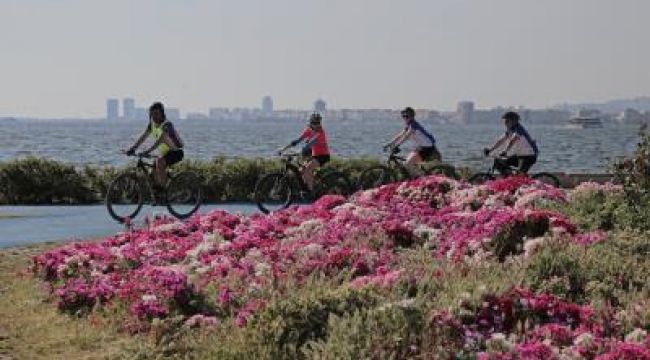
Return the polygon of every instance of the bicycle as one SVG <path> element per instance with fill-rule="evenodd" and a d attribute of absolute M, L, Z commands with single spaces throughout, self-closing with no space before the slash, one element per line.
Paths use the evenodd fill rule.
<path fill-rule="evenodd" d="M 496 167 L 497 162 L 502 162 L 504 165 L 507 158 L 503 156 L 493 156 L 494 160 L 492 166 L 487 172 L 480 172 L 473 175 L 467 181 L 472 184 L 478 185 L 490 180 L 494 180 L 499 176 L 505 177 L 515 175 L 522 175 L 522 173 L 515 167 L 511 166 L 507 166 L 507 170 L 505 174 L 499 174 L 499 173 Z M 523 175 L 531 176 L 531 178 L 556 187 L 560 187 L 560 181 L 557 176 L 547 172 L 540 172 L 529 175 L 524 173 Z"/>
<path fill-rule="evenodd" d="M 120 175 L 110 184 L 106 196 L 106 206 L 111 217 L 121 223 L 136 217 L 146 200 L 151 202 L 152 206 L 165 205 L 171 214 L 180 219 L 184 219 L 195 213 L 201 205 L 203 196 L 202 181 L 196 173 L 189 171 L 183 171 L 174 175 L 168 175 L 167 185 L 161 190 L 156 190 L 152 184 L 155 184 L 153 176 L 154 163 L 145 161 L 144 159 L 156 159 L 151 155 L 137 154 L 138 160 L 134 170 L 128 171 Z"/>
<path fill-rule="evenodd" d="M 401 150 L 397 147 L 390 147 L 388 153 L 388 158 L 385 165 L 375 165 L 365 170 L 360 174 L 356 184 L 358 190 L 366 190 L 397 181 L 414 178 L 409 172 L 405 165 L 406 159 L 398 155 Z M 422 163 L 421 168 L 425 175 L 440 174 L 455 179 L 459 181 L 460 177 L 453 166 L 447 164 L 435 163 L 432 166 L 431 163 Z"/>
<path fill-rule="evenodd" d="M 310 191 L 303 179 L 300 168 L 299 159 L 303 154 L 293 152 L 283 153 L 278 154 L 284 167 L 281 171 L 267 174 L 260 178 L 255 186 L 254 195 L 254 199 L 260 211 L 267 214 L 270 212 L 287 208 L 293 203 L 299 200 L 306 200 L 304 201 L 316 200 L 324 195 L 338 195 L 349 196 L 352 192 L 352 187 L 350 181 L 346 175 L 341 172 L 335 170 L 317 169 L 315 173 L 314 191 Z"/>

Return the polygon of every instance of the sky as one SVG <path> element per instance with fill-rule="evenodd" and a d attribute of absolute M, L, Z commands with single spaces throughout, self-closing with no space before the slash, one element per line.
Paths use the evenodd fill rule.
<path fill-rule="evenodd" d="M 458 100 L 473 100 L 479 108 L 507 105 L 541 108 L 564 102 L 598 101 L 616 98 L 650 95 L 650 48 L 647 37 L 650 33 L 650 0 L 207 0 L 0 0 L 0 115 L 52 117 L 96 117 L 105 115 L 107 97 L 133 97 L 143 107 L 156 99 L 188 111 L 207 112 L 209 107 L 260 107 L 262 96 L 272 95 L 276 109 L 296 108 L 309 109 L 316 98 L 326 99 L 329 108 L 399 108 L 408 105 L 419 108 L 454 109 Z"/>

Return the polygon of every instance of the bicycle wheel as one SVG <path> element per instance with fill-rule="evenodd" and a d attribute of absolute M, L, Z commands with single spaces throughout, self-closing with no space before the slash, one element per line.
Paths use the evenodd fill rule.
<path fill-rule="evenodd" d="M 487 181 L 494 180 L 496 180 L 494 176 L 488 173 L 479 173 L 472 175 L 468 180 L 468 182 L 474 185 L 478 185 L 482 184 Z"/>
<path fill-rule="evenodd" d="M 172 177 L 168 183 L 166 194 L 166 201 L 169 212 L 176 217 L 180 219 L 184 219 L 195 213 L 202 204 L 203 196 L 202 182 L 200 177 L 196 173 L 189 171 L 184 171 Z"/>
<path fill-rule="evenodd" d="M 286 176 L 282 173 L 272 173 L 266 175 L 259 179 L 255 186 L 254 197 L 258 207 L 263 213 L 267 214 L 270 212 L 287 208 L 291 204 L 293 191 L 290 183 Z"/>
<path fill-rule="evenodd" d="M 460 177 L 453 166 L 447 164 L 443 164 L 433 165 L 429 166 L 425 164 L 422 168 L 426 175 L 433 175 L 433 174 L 445 176 L 458 181 Z"/>
<path fill-rule="evenodd" d="M 109 186 L 106 196 L 106 205 L 109 213 L 112 218 L 121 223 L 125 222 L 126 219 L 132 219 L 138 214 L 142 207 L 144 199 L 144 188 L 142 182 L 135 173 L 125 173 L 118 176 Z"/>
<path fill-rule="evenodd" d="M 390 168 L 386 166 L 381 165 L 377 165 L 369 168 L 363 171 L 360 175 L 357 181 L 356 187 L 360 190 L 365 190 L 378 187 L 386 184 L 391 183 L 396 181 L 396 175 L 394 171 Z"/>
<path fill-rule="evenodd" d="M 316 181 L 314 192 L 315 200 L 325 195 L 341 195 L 347 197 L 353 192 L 351 183 L 345 174 L 335 171 L 332 172 L 329 172 Z"/>
<path fill-rule="evenodd" d="M 536 180 L 540 181 L 544 183 L 555 187 L 559 187 L 560 185 L 560 180 L 554 175 L 549 173 L 543 172 L 541 172 L 536 174 L 532 175 L 532 178 Z"/>

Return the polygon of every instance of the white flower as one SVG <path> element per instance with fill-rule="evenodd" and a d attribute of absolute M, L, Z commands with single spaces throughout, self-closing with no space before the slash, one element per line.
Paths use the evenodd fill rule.
<path fill-rule="evenodd" d="M 586 332 L 581 334 L 574 339 L 574 345 L 589 348 L 593 345 L 593 335 L 590 333 Z"/>
<path fill-rule="evenodd" d="M 644 330 L 639 328 L 635 328 L 634 330 L 625 336 L 625 341 L 631 343 L 644 344 L 646 340 L 648 333 Z"/>
<path fill-rule="evenodd" d="M 155 302 L 157 299 L 156 295 L 150 294 L 146 295 L 142 295 L 141 299 L 145 302 Z"/>
<path fill-rule="evenodd" d="M 514 348 L 513 344 L 509 341 L 505 335 L 501 333 L 494 333 L 490 339 L 486 341 L 486 345 L 488 352 L 510 352 Z"/>

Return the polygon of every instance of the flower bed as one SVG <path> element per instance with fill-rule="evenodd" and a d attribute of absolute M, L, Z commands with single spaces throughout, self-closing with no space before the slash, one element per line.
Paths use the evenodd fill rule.
<path fill-rule="evenodd" d="M 152 220 L 148 228 L 118 234 L 96 243 L 71 244 L 34 257 L 34 271 L 50 284 L 59 308 L 72 313 L 82 313 L 99 309 L 123 309 L 124 329 L 131 331 L 146 330 L 152 319 L 181 315 L 193 326 L 232 320 L 242 327 L 266 305 L 270 295 L 285 292 L 286 284 L 301 284 L 315 274 L 333 277 L 346 274 L 343 286 L 358 288 L 368 286 L 391 287 L 402 279 L 404 271 L 398 260 L 401 252 L 414 248 L 426 248 L 432 258 L 470 265 L 484 261 L 503 261 L 512 256 L 529 256 L 551 239 L 588 245 L 601 241 L 607 233 L 582 233 L 564 214 L 539 208 L 538 204 L 567 202 L 570 194 L 527 178 L 513 177 L 476 186 L 437 175 L 357 193 L 350 199 L 328 195 L 309 206 L 294 207 L 269 215 L 246 216 L 218 211 L 196 216 L 183 223 L 167 218 Z M 588 308 L 518 290 L 503 297 L 490 299 L 487 304 L 500 304 L 497 314 L 484 309 L 470 316 L 468 325 L 459 320 L 465 334 L 475 333 L 488 342 L 499 333 L 509 333 L 524 310 L 513 310 L 514 303 L 526 303 L 530 308 L 526 316 L 540 316 L 545 312 L 553 321 L 538 322 L 543 326 L 502 353 L 501 358 L 536 358 L 525 354 L 543 354 L 548 351 L 545 340 L 568 346 L 585 333 L 601 336 L 596 325 L 590 321 Z M 636 344 L 608 342 L 598 352 L 634 352 Z"/>

